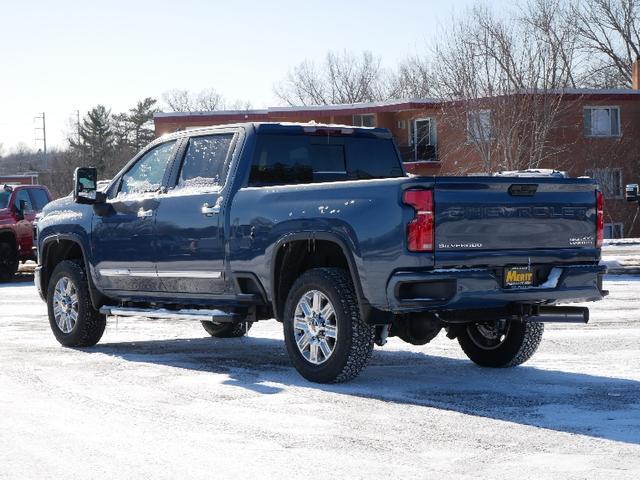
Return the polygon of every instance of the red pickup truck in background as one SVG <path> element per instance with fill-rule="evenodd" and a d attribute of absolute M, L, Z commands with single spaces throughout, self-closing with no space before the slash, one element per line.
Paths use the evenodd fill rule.
<path fill-rule="evenodd" d="M 35 259 L 33 236 L 33 223 L 37 214 L 52 198 L 47 188 L 40 185 L 4 185 L 0 190 L 0 282 L 6 282 L 11 280 L 18 269 L 19 263 Z"/>

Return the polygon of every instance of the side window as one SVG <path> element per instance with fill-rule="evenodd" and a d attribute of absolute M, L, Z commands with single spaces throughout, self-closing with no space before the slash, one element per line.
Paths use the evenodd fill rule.
<path fill-rule="evenodd" d="M 310 144 L 309 147 L 309 152 L 312 163 L 312 167 L 314 174 L 321 173 L 345 173 L 346 171 L 345 163 L 344 146 L 340 145 Z"/>
<path fill-rule="evenodd" d="M 389 139 L 358 137 L 325 137 L 321 139 L 313 136 L 295 135 L 263 135 L 258 138 L 256 151 L 250 173 L 249 186 L 293 185 L 319 182 L 399 177 L 404 175 L 393 141 Z"/>
<path fill-rule="evenodd" d="M 123 175 L 118 196 L 130 194 L 136 194 L 156 191 L 161 187 L 163 178 L 175 144 L 175 140 L 160 145 L 148 152 L 143 156 Z"/>
<path fill-rule="evenodd" d="M 33 211 L 33 207 L 28 191 L 25 189 L 20 189 L 16 194 L 14 202 L 15 209 L 19 211 L 21 201 L 25 201 L 26 205 L 24 211 L 25 212 Z"/>
<path fill-rule="evenodd" d="M 395 146 L 391 139 L 381 139 L 360 138 L 347 142 L 347 162 L 348 178 L 351 180 L 374 179 L 402 177 L 403 173 Z"/>
<path fill-rule="evenodd" d="M 344 145 L 321 143 L 317 140 L 307 136 L 297 135 L 265 135 L 259 138 L 253 163 L 251 168 L 249 186 L 290 185 L 345 179 L 346 175 Z"/>
<path fill-rule="evenodd" d="M 301 136 L 264 135 L 259 137 L 250 174 L 249 185 L 254 186 L 279 185 L 292 184 L 311 183 L 313 178 L 311 163 L 307 149 L 307 140 Z"/>
<path fill-rule="evenodd" d="M 189 143 L 180 172 L 178 180 L 177 188 L 221 186 L 225 183 L 226 161 L 230 146 L 233 139 L 233 134 L 220 134 L 218 135 L 192 137 L 189 141 Z"/>
<path fill-rule="evenodd" d="M 49 204 L 49 199 L 47 194 L 45 190 L 38 188 L 30 189 L 30 193 L 33 200 L 33 203 L 36 211 L 41 211 L 48 202 Z"/>

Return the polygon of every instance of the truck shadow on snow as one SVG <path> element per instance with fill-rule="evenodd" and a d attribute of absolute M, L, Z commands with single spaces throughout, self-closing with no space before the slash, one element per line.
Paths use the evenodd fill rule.
<path fill-rule="evenodd" d="M 540 369 L 528 366 L 502 370 L 480 368 L 468 361 L 417 353 L 376 349 L 370 364 L 357 379 L 347 384 L 321 385 L 307 382 L 291 367 L 282 340 L 247 337 L 240 339 L 217 339 L 205 338 L 102 344 L 90 349 L 133 362 L 151 363 L 192 370 L 226 374 L 230 377 L 225 383 L 263 394 L 276 394 L 290 387 L 318 389 L 336 394 L 445 410 L 548 429 L 640 445 L 640 382 L 630 380 Z"/>

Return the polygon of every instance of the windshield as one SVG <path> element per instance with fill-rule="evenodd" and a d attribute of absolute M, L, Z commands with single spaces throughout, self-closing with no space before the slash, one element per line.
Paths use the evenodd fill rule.
<path fill-rule="evenodd" d="M 4 208 L 8 208 L 7 207 L 11 193 L 3 190 L 1 191 L 0 192 L 0 209 Z"/>

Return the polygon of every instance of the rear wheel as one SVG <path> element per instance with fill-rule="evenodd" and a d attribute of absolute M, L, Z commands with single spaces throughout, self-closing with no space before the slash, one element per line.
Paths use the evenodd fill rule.
<path fill-rule="evenodd" d="M 367 364 L 371 356 L 374 342 L 374 328 L 366 323 L 361 317 L 356 293 L 350 277 L 344 270 L 336 268 L 318 268 L 309 270 L 300 276 L 293 285 L 287 297 L 284 315 L 284 330 L 285 342 L 289 357 L 294 366 L 302 376 L 311 381 L 321 383 L 343 382 L 355 378 Z"/>
<path fill-rule="evenodd" d="M 0 282 L 8 282 L 12 280 L 18 269 L 19 263 L 15 247 L 9 243 L 3 242 L 5 243 L 0 243 Z"/>
<path fill-rule="evenodd" d="M 47 302 L 50 326 L 55 337 L 62 345 L 70 347 L 85 347 L 95 345 L 101 338 L 106 325 L 106 317 L 95 310 L 90 298 L 87 277 L 81 262 L 72 259 L 58 263 L 48 283 Z"/>
<path fill-rule="evenodd" d="M 541 342 L 544 329 L 544 325 L 539 323 L 500 320 L 496 321 L 469 324 L 458 336 L 458 341 L 466 355 L 475 363 L 482 366 L 500 368 L 517 366 L 528 360 L 535 352 Z"/>
<path fill-rule="evenodd" d="M 213 337 L 222 338 L 234 338 L 241 337 L 247 334 L 247 333 L 252 326 L 254 322 L 228 323 L 219 323 L 208 321 L 202 321 L 201 323 L 206 332 Z"/>

